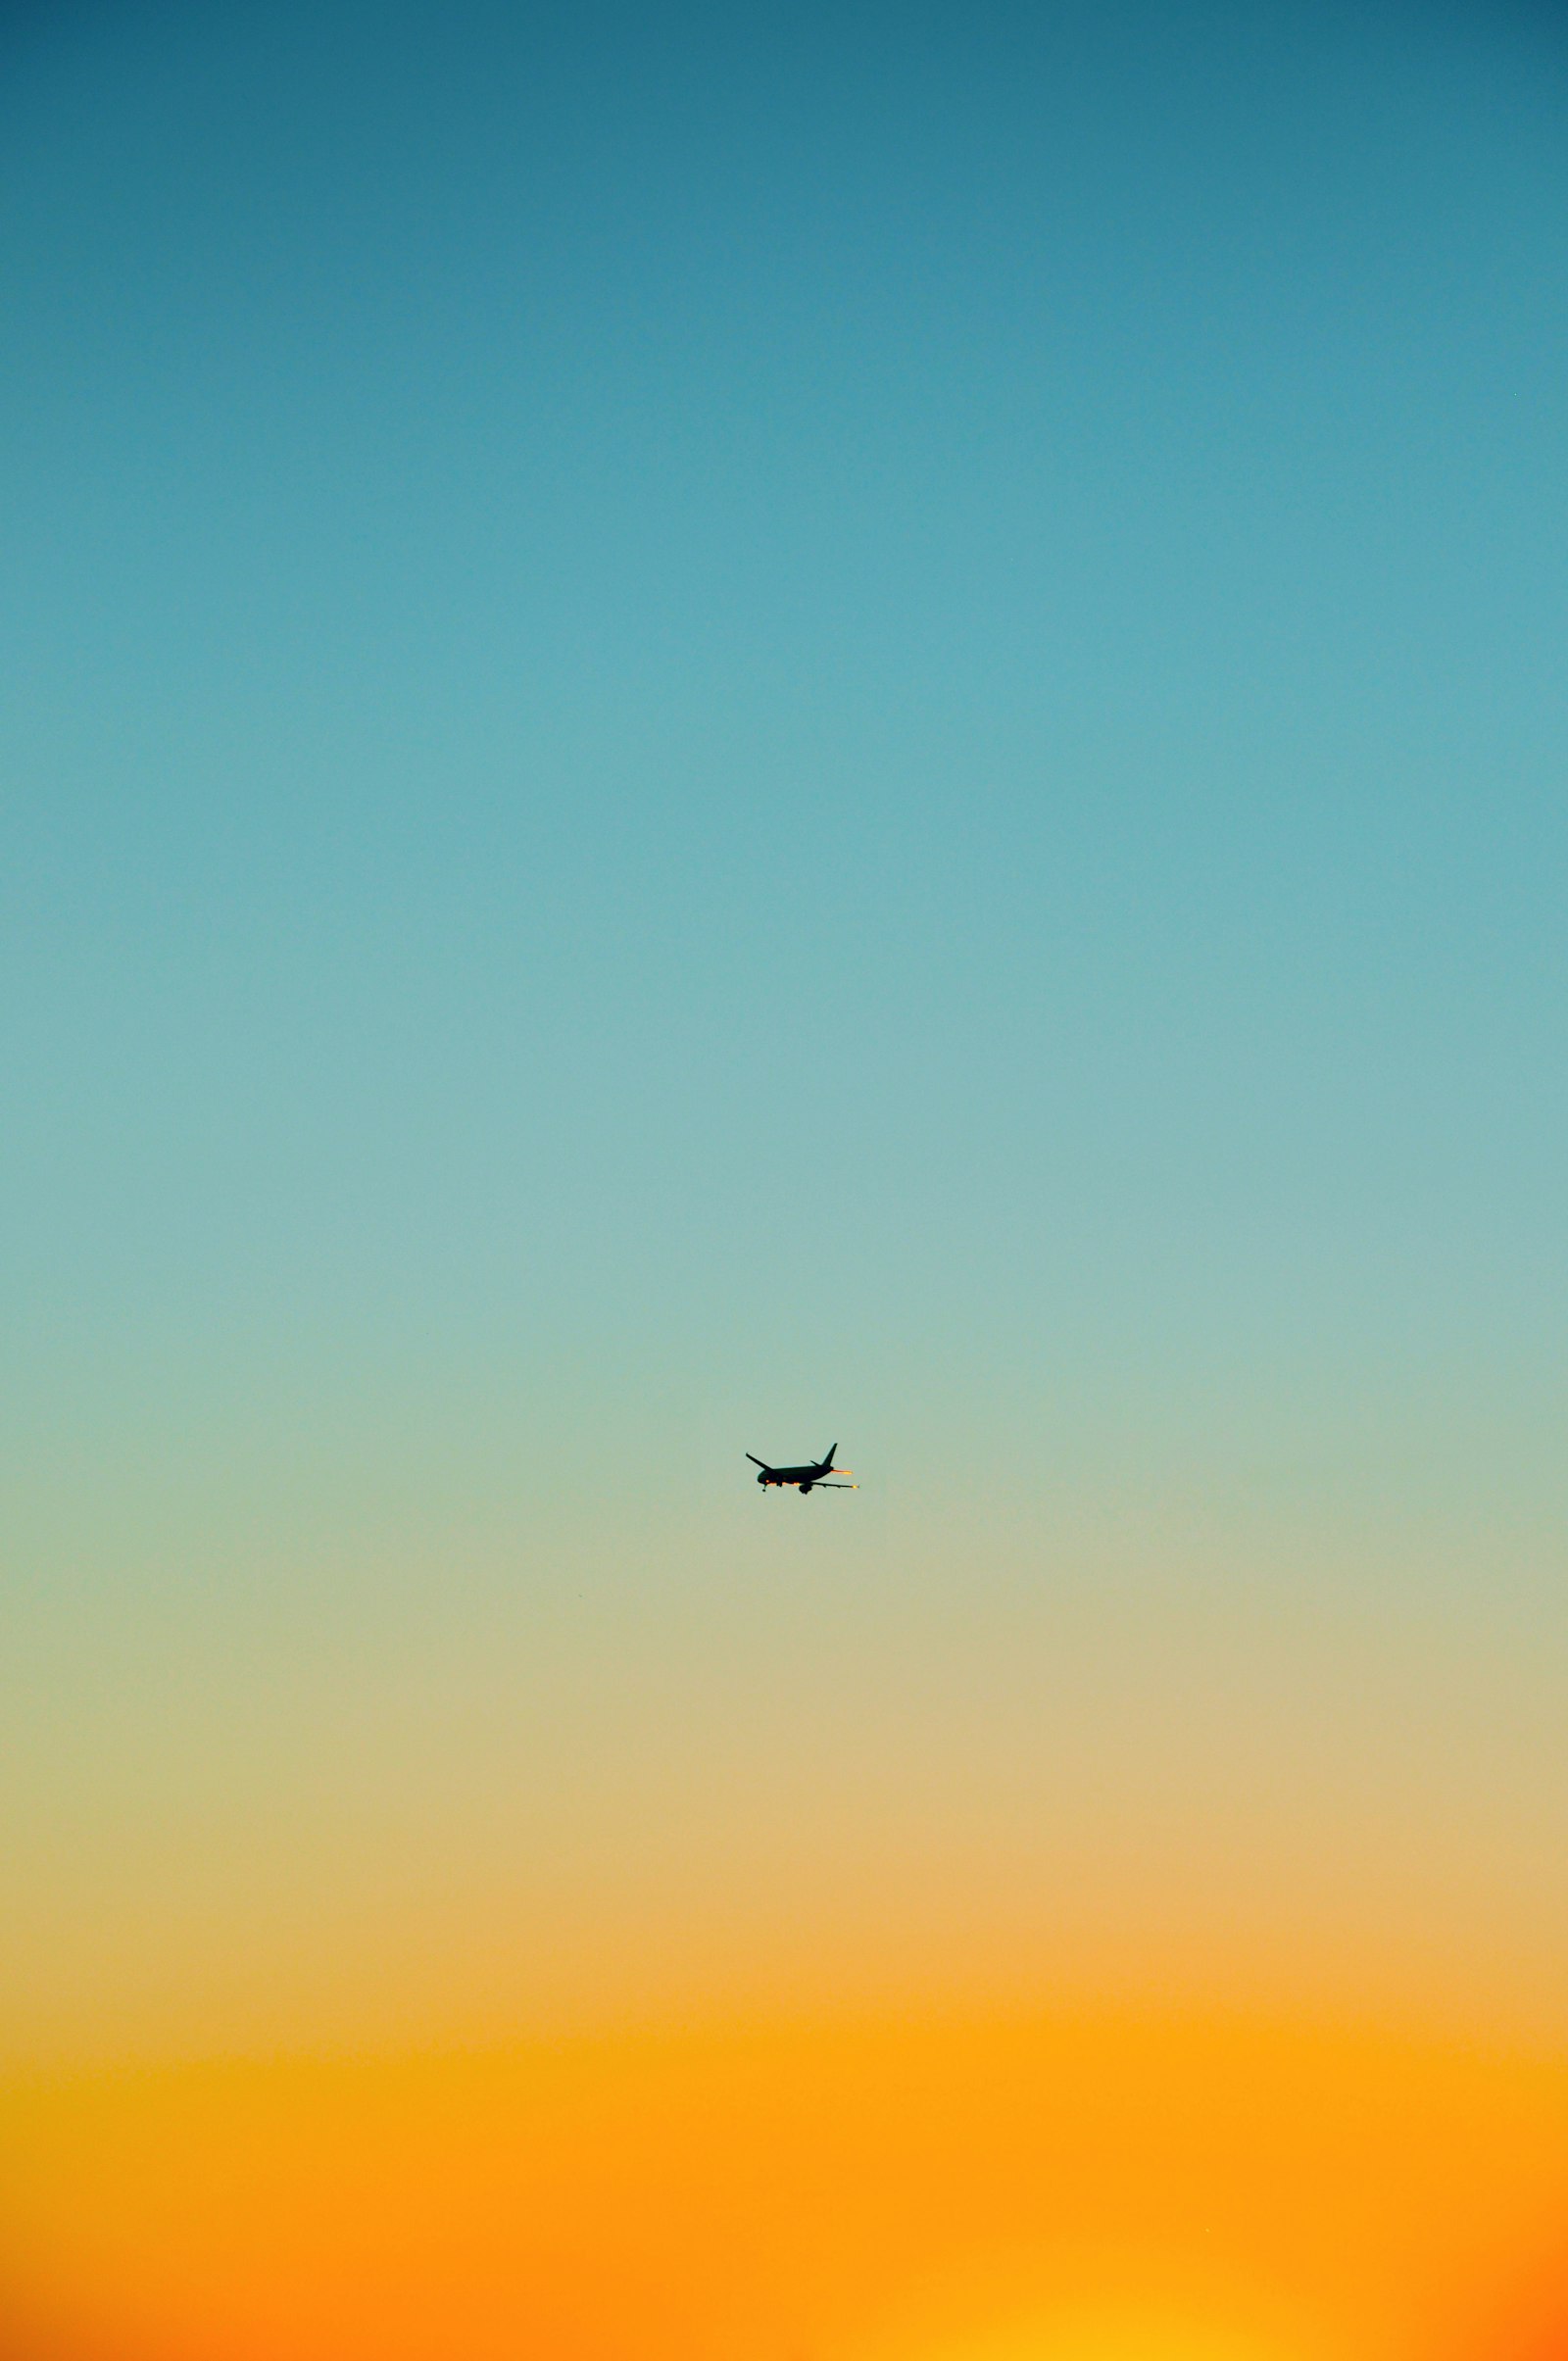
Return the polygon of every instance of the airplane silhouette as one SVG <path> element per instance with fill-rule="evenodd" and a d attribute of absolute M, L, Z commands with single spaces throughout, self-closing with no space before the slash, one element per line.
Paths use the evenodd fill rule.
<path fill-rule="evenodd" d="M 835 1444 L 819 1462 L 788 1467 L 772 1467 L 750 1452 L 743 1454 L 760 1469 L 757 1481 L 761 1488 L 796 1486 L 804 1498 L 814 1488 L 841 1489 L 858 1489 L 853 1482 L 835 1484 L 828 1481 L 832 1475 L 853 1476 L 853 1471 L 834 1467 Z"/>

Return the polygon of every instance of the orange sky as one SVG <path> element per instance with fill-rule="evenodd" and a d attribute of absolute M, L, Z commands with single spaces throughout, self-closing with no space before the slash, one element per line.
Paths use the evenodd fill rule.
<path fill-rule="evenodd" d="M 1506 2361 L 1547 2318 L 1568 2219 L 1568 2071 L 1526 2058 L 1318 2028 L 1102 2014 L 1033 2023 L 884 2024 L 625 2038 L 389 2061 L 212 2065 L 13 2082 L 4 2117 L 16 2318 L 29 2320 L 24 2349 L 69 2361 L 475 2361 L 546 2354 L 572 2361 Z"/>

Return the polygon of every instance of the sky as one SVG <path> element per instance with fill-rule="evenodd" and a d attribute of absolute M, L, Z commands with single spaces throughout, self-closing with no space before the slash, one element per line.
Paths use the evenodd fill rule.
<path fill-rule="evenodd" d="M 714 2270 L 671 2228 L 661 2295 L 622 2316 L 571 2310 L 645 2195 L 596 2182 L 594 2134 L 661 2060 L 673 2149 L 763 2089 L 751 2138 L 803 2079 L 836 2126 L 824 2189 L 898 2157 L 913 2090 L 1004 2151 L 988 2090 L 1071 2090 L 1064 2123 L 1120 2123 L 1124 2082 L 1239 2091 L 1265 2044 L 1256 2147 L 1162 2100 L 1201 2155 L 1226 2157 L 1233 2291 L 1297 2287 L 1245 2225 L 1260 2157 L 1342 2185 L 1360 2120 L 1413 2075 L 1447 2128 L 1431 2152 L 1489 2159 L 1530 2275 L 1538 2216 L 1568 2225 L 1568 28 L 1556 10 L 1469 0 L 12 6 L 0 11 L 0 2057 L 10 2173 L 53 2189 L 52 2141 L 106 2166 L 93 2221 L 62 2193 L 20 2239 L 72 2361 L 391 2353 L 385 2286 L 318 2281 L 267 2326 L 264 2271 L 176 2243 L 177 2321 L 125 2260 L 136 2187 L 172 2219 L 255 2104 L 298 2187 L 397 2112 L 412 2189 L 435 2152 L 421 2108 L 542 2172 L 517 2090 L 558 2074 L 597 2262 L 495 2277 L 466 2348 L 570 2361 L 731 2352 L 781 2335 L 776 2259 L 692 2311 Z M 958 2322 L 868 2231 L 779 2361 L 1289 2361 L 1283 2343 L 1169 2326 L 1135 2246 L 1148 2172 L 1068 2239 L 1072 2286 L 1016 2260 L 1035 2169 L 992 2192 L 1005 2265 L 957 2244 L 951 2283 L 1014 2289 Z M 1302 2253 L 1334 2251 L 1326 2352 L 1393 2347 L 1433 2305 L 1393 2223 L 1376 2266 L 1303 2202 Z M 742 1455 L 814 1457 L 836 1442 L 860 1490 L 764 1496 Z M 1412 2147 L 1394 2212 L 1475 2220 L 1480 2162 L 1439 2201 Z M 969 2219 L 912 2163 L 910 2222 Z"/>

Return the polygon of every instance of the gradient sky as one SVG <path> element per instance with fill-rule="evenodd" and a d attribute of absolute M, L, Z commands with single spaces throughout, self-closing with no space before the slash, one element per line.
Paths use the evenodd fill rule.
<path fill-rule="evenodd" d="M 4 1916 L 0 2053 L 46 2068 L 473 2040 L 744 2015 L 1161 2001 L 1373 2014 L 1559 2046 L 1568 2031 L 1567 1456 L 1568 28 L 1550 7 L 1218 0 L 1211 6 L 242 5 L 11 8 L 0 14 L 0 467 L 6 515 L 0 751 Z M 760 1497 L 741 1453 L 799 1458 L 838 1441 L 863 1486 L 831 1501 Z"/>

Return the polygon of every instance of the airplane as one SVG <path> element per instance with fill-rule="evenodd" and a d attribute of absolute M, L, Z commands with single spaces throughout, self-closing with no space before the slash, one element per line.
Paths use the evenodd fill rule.
<path fill-rule="evenodd" d="M 834 1475 L 852 1477 L 853 1471 L 834 1467 L 835 1444 L 820 1462 L 789 1467 L 772 1467 L 750 1452 L 744 1454 L 760 1471 L 757 1481 L 761 1488 L 797 1486 L 803 1498 L 813 1489 L 858 1489 L 856 1483 L 832 1483 L 827 1480 Z"/>

